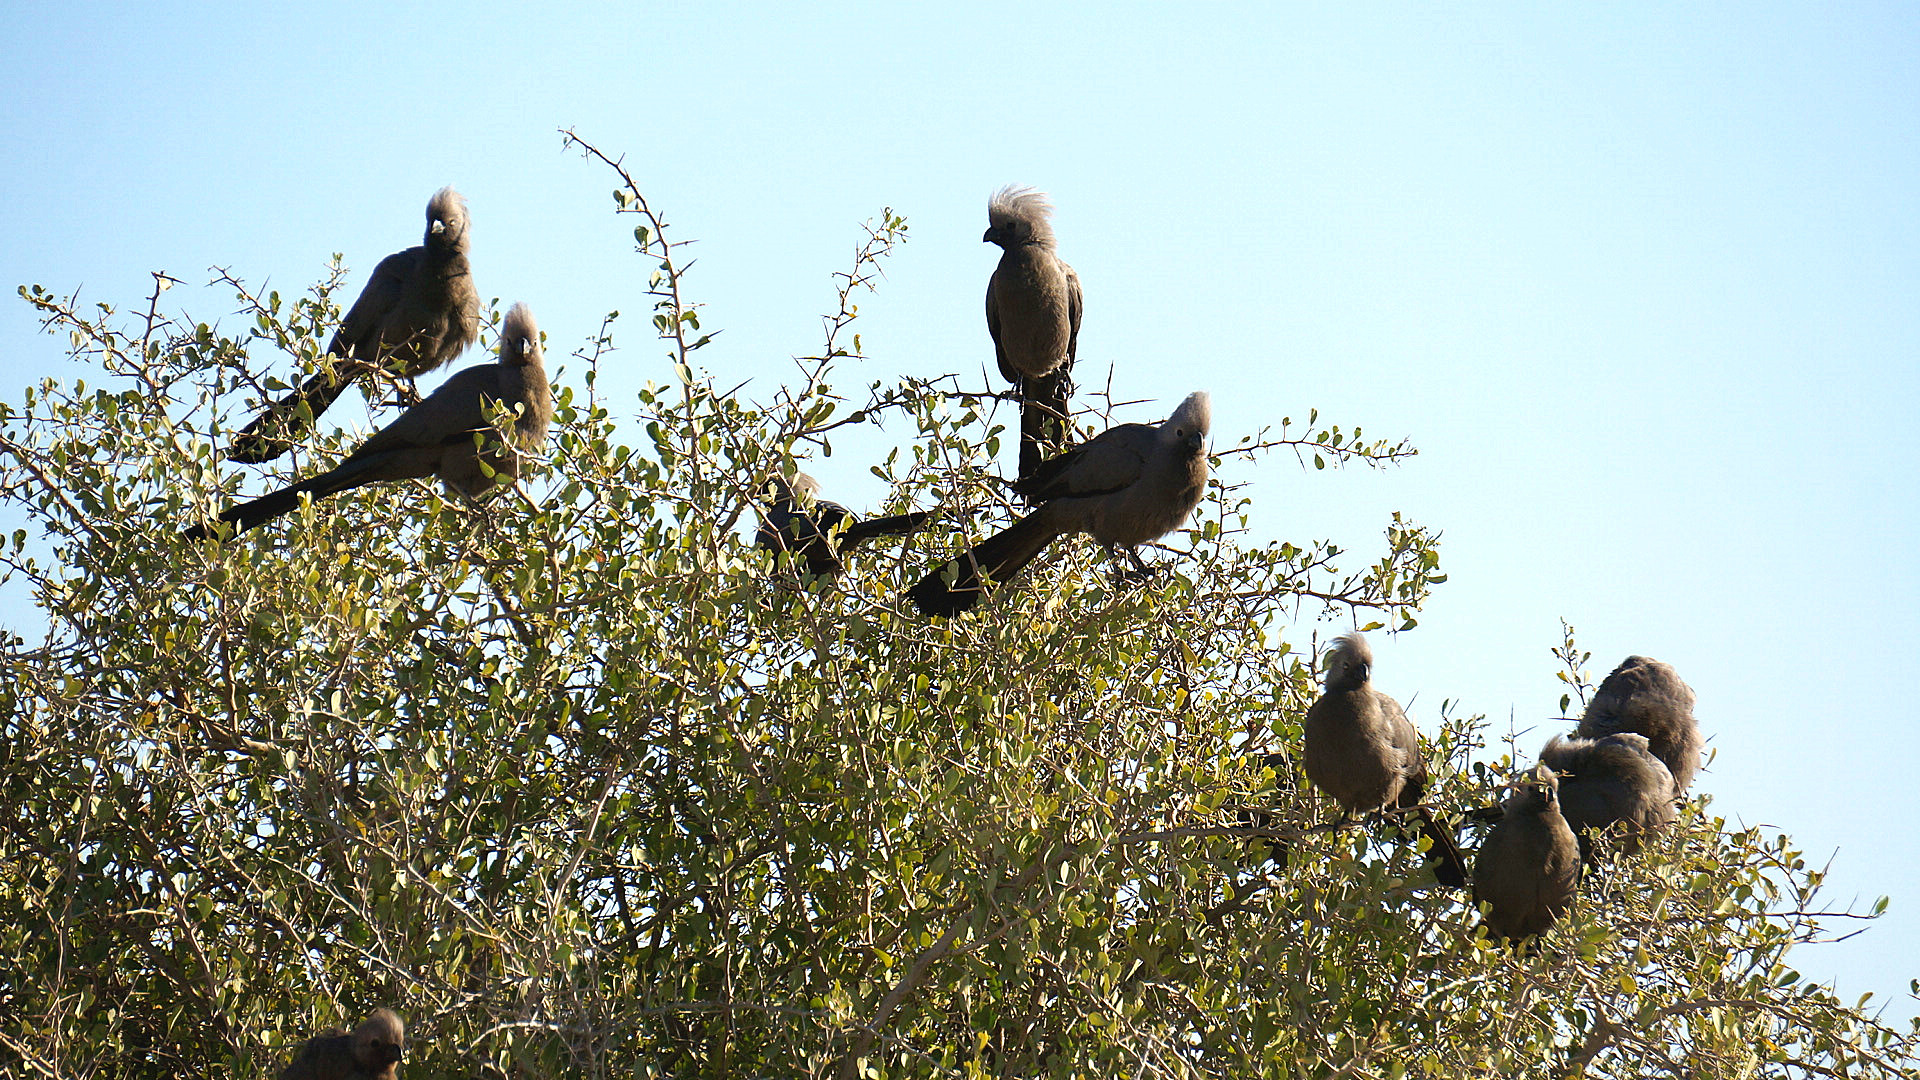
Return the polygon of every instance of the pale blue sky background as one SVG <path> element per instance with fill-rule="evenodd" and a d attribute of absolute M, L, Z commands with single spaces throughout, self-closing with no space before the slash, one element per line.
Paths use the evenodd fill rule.
<path fill-rule="evenodd" d="M 1429 730 L 1443 696 L 1546 737 L 1560 690 L 1548 650 L 1569 618 L 1601 674 L 1631 651 L 1673 661 L 1694 687 L 1719 760 L 1698 782 L 1724 816 L 1791 832 L 1818 861 L 1836 851 L 1831 900 L 1892 895 L 1892 913 L 1861 939 L 1795 954 L 1802 971 L 1887 1001 L 1920 974 L 1920 739 L 1909 707 L 1916 650 L 1920 287 L 1920 13 L 1903 5 L 1619 7 L 1249 5 L 622 5 L 374 6 L 342 12 L 255 3 L 174 9 L 13 3 L 0 71 L 0 196 L 0 400 L 42 375 L 79 376 L 10 290 L 26 282 L 134 306 L 157 268 L 200 283 L 212 264 L 296 293 L 340 250 L 352 268 L 347 300 L 379 257 L 418 240 L 426 196 L 451 182 L 471 198 L 476 279 L 484 295 L 531 303 L 559 358 L 622 308 L 619 386 L 667 375 L 645 327 L 630 221 L 611 216 L 611 174 L 560 150 L 560 125 L 618 152 L 701 259 L 687 285 L 723 336 L 702 356 L 722 381 L 764 396 L 810 351 L 864 220 L 892 205 L 913 227 L 859 325 L 871 359 L 842 383 L 991 367 L 980 297 L 997 251 L 979 242 L 987 193 L 1011 181 L 1053 192 L 1062 251 L 1087 282 L 1082 381 L 1153 401 L 1129 418 L 1154 419 L 1191 388 L 1214 391 L 1216 448 L 1309 407 L 1375 435 L 1410 435 L 1424 453 L 1397 471 L 1303 472 L 1286 456 L 1248 470 L 1261 536 L 1337 540 L 1369 558 L 1392 510 L 1445 530 L 1443 585 L 1414 633 L 1376 641 L 1379 679 Z M 881 499 L 864 457 L 912 435 L 897 423 L 814 467 L 832 495 L 859 507 Z M 179 289 L 168 299 L 239 329 L 227 292 Z M 0 621 L 21 629 L 31 614 L 8 597 Z"/>

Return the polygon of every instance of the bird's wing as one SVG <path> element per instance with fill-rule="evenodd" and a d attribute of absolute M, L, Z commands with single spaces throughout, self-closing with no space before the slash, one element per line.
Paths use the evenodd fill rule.
<path fill-rule="evenodd" d="M 407 280 L 416 270 L 424 254 L 424 248 L 414 247 L 388 256 L 379 263 L 361 293 L 347 313 L 329 346 L 329 354 L 345 357 L 366 348 L 366 354 L 359 359 L 374 360 L 370 346 L 377 345 L 382 325 L 399 302 Z"/>
<path fill-rule="evenodd" d="M 998 268 L 990 279 L 986 296 L 986 317 L 990 334 L 994 343 L 997 363 L 1003 378 L 1016 384 L 1020 383 L 1020 373 L 1010 365 L 1002 341 L 1002 332 L 996 286 L 999 279 Z"/>
<path fill-rule="evenodd" d="M 1072 267 L 1064 262 L 1059 263 L 1065 276 L 1068 290 L 1070 330 L 1066 356 L 1063 367 L 1070 371 L 1077 355 L 1077 337 L 1081 325 L 1083 310 L 1083 294 L 1080 279 Z"/>
<path fill-rule="evenodd" d="M 1041 463 L 1030 478 L 1014 485 L 1021 494 L 1040 500 L 1108 494 L 1125 489 L 1139 480 L 1159 434 L 1157 426 L 1142 424 L 1124 424 L 1112 428 L 1062 455 Z"/>
<path fill-rule="evenodd" d="M 426 398 L 371 436 L 355 450 L 348 460 L 397 449 L 437 446 L 470 439 L 473 432 L 487 427 L 485 403 L 506 401 L 507 394 L 502 377 L 506 369 L 496 363 L 466 368 L 456 373 Z"/>

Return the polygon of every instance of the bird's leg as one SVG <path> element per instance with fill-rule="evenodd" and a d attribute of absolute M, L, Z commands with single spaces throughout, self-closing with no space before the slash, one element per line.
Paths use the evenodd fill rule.
<path fill-rule="evenodd" d="M 1129 584 L 1152 580 L 1162 572 L 1161 568 L 1150 565 L 1143 560 L 1136 549 L 1131 547 L 1123 548 L 1118 545 L 1107 545 L 1108 554 L 1118 561 L 1123 555 L 1133 566 L 1133 570 L 1117 569 L 1116 579 L 1123 584 Z"/>

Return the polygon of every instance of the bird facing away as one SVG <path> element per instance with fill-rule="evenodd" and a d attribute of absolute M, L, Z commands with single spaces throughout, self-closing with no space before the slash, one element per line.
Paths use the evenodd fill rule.
<path fill-rule="evenodd" d="M 349 1035 L 335 1030 L 311 1038 L 303 1044 L 291 1063 L 278 1074 L 281 1080 L 397 1080 L 397 1066 L 405 1050 L 404 1023 L 393 1011 L 383 1008 L 376 1011 Z"/>
<path fill-rule="evenodd" d="M 465 201 L 451 186 L 434 194 L 427 207 L 427 228 L 422 244 L 385 257 L 378 265 L 325 350 L 336 361 L 264 411 L 236 437 L 227 455 L 232 460 L 251 464 L 270 460 L 285 452 L 309 422 L 301 413 L 302 403 L 316 419 L 357 380 L 375 370 L 393 368 L 410 378 L 449 364 L 478 338 L 479 298 L 471 279 L 469 264 L 469 221 Z"/>
<path fill-rule="evenodd" d="M 491 489 L 496 482 L 481 467 L 515 478 L 522 468 L 518 451 L 532 450 L 543 442 L 554 410 L 533 315 L 523 303 L 511 308 L 503 323 L 498 363 L 472 366 L 455 373 L 428 397 L 371 436 L 334 469 L 223 511 L 218 520 L 233 524 L 235 535 L 297 508 L 302 492 L 321 498 L 370 483 L 438 476 L 451 490 L 473 498 Z M 475 444 L 495 438 L 487 411 L 494 406 L 517 412 L 509 447 L 490 445 L 484 451 Z M 214 532 L 204 523 L 184 531 L 185 538 L 198 539 Z"/>
<path fill-rule="evenodd" d="M 1569 909 L 1580 876 L 1581 862 L 1576 838 L 1560 811 L 1557 780 L 1551 768 L 1537 764 L 1505 804 L 1503 816 L 1483 841 L 1474 866 L 1473 878 L 1475 901 L 1487 905 L 1486 922 L 1492 934 L 1513 943 L 1544 933 Z"/>
<path fill-rule="evenodd" d="M 1429 774 L 1415 729 L 1393 697 L 1372 688 L 1370 677 L 1374 657 L 1364 636 L 1354 634 L 1337 637 L 1324 655 L 1325 693 L 1309 707 L 1304 723 L 1303 763 L 1309 780 L 1343 808 L 1343 820 L 1374 810 L 1413 811 L 1430 841 L 1436 880 L 1457 888 L 1467 883 L 1466 869 L 1450 830 L 1443 827 L 1421 802 Z"/>
<path fill-rule="evenodd" d="M 1022 402 L 1018 479 L 1030 478 L 1046 456 L 1065 446 L 1073 385 L 1071 378 L 1083 308 L 1081 283 L 1073 268 L 1059 258 L 1050 219 L 1052 208 L 1044 192 L 1009 185 L 995 193 L 989 202 L 989 223 L 982 241 L 999 245 L 1004 252 L 990 279 L 986 297 L 986 317 L 1001 374 L 1016 386 Z"/>
<path fill-rule="evenodd" d="M 842 557 L 870 539 L 881 536 L 909 534 L 924 527 L 935 515 L 930 511 L 859 520 L 841 504 L 818 498 L 819 482 L 802 471 L 790 482 L 783 477 L 772 478 L 767 487 L 768 506 L 754 540 L 757 548 L 793 555 L 804 563 L 808 573 L 816 576 L 837 573 L 845 568 Z"/>
<path fill-rule="evenodd" d="M 992 585 L 1007 582 L 1059 536 L 1084 532 L 1111 549 L 1125 549 L 1138 567 L 1145 567 L 1133 549 L 1173 531 L 1187 519 L 1204 493 L 1209 470 L 1205 442 L 1210 423 L 1210 399 L 1203 390 L 1190 394 L 1166 421 L 1158 425 L 1133 423 L 1118 425 L 1047 463 L 1014 488 L 1039 505 L 1011 526 L 929 573 L 907 593 L 922 614 L 950 617 L 973 608 Z"/>
<path fill-rule="evenodd" d="M 1636 654 L 1627 658 L 1601 683 L 1574 734 L 1590 739 L 1618 733 L 1636 733 L 1646 737 L 1652 753 L 1666 765 L 1673 779 L 1675 797 L 1686 795 L 1700 762 L 1703 741 L 1693 713 L 1695 695 L 1671 665 Z"/>
<path fill-rule="evenodd" d="M 1578 837 L 1583 858 L 1590 863 L 1594 861 L 1596 837 L 1613 829 L 1613 844 L 1622 854 L 1636 854 L 1644 837 L 1671 824 L 1676 816 L 1674 783 L 1669 769 L 1650 751 L 1648 738 L 1636 733 L 1622 733 L 1597 739 L 1557 736 L 1540 752 L 1540 763 L 1559 773 L 1558 794 L 1561 813 Z"/>

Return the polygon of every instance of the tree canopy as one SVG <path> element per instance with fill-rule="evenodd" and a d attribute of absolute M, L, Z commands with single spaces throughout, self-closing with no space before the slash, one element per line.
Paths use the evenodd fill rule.
<path fill-rule="evenodd" d="M 556 427 L 539 474 L 471 504 L 421 482 L 360 488 L 224 545 L 178 537 L 254 479 L 217 455 L 244 417 L 320 360 L 345 270 L 290 299 L 225 274 L 249 320 L 241 331 L 167 317 L 164 274 L 137 309 L 84 308 L 39 286 L 20 290 L 89 375 L 40 383 L 0 409 L 0 479 L 31 525 L 8 537 L 0 562 L 46 622 L 4 642 L 0 799 L 0 1063 L 19 1076 L 256 1075 L 278 1067 L 305 1036 L 391 1005 L 407 1017 L 414 1075 L 788 1077 L 1899 1076 L 1912 1067 L 1920 1032 L 1799 978 L 1787 954 L 1878 912 L 1827 908 L 1821 878 L 1786 837 L 1730 827 L 1698 785 L 1677 826 L 1630 859 L 1589 872 L 1572 913 L 1530 955 L 1487 942 L 1469 895 L 1437 886 L 1415 847 L 1380 831 L 1312 829 L 1330 816 L 1290 754 L 1315 691 L 1312 642 L 1317 623 L 1410 630 L 1443 577 L 1436 531 L 1395 515 L 1372 546 L 1253 540 L 1258 492 L 1218 480 L 1153 580 L 1121 580 L 1094 544 L 1065 544 L 972 616 L 928 621 L 898 599 L 903 586 L 1013 510 L 997 465 L 1011 441 L 993 393 L 950 377 L 843 384 L 861 351 L 855 302 L 908 225 L 890 209 L 868 225 L 820 347 L 768 401 L 749 401 L 698 356 L 710 339 L 667 226 L 626 170 L 573 140 L 620 179 L 613 200 L 653 270 L 648 316 L 667 361 L 635 400 L 611 400 L 598 385 L 615 315 L 555 370 Z M 885 510 L 982 507 L 914 537 L 861 550 L 837 579 L 817 578 L 751 545 L 766 481 L 882 416 L 914 436 L 873 468 L 893 492 Z M 1446 710 L 1417 719 L 1436 770 L 1429 801 L 1454 813 L 1492 802 L 1516 761 L 1491 745 L 1485 720 Z M 1397 464 L 1414 450 L 1306 415 L 1266 433 L 1214 433 L 1213 452 L 1332 466 Z M 267 472 L 303 476 L 353 445 L 321 434 Z M 1586 657 L 1570 634 L 1558 647 L 1571 702 L 1587 692 Z M 1265 836 L 1290 841 L 1285 868 L 1265 859 Z"/>

